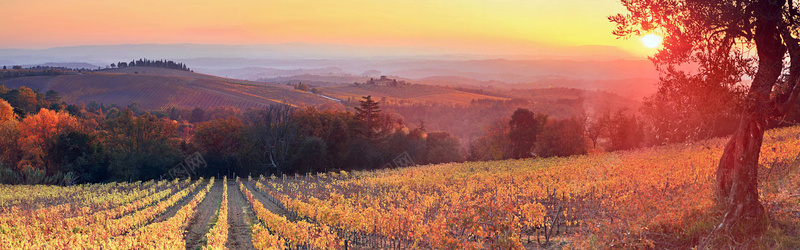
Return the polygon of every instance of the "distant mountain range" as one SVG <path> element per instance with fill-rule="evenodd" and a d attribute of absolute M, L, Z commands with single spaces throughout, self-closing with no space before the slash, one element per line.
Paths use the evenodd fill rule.
<path fill-rule="evenodd" d="M 520 60 L 553 59 L 560 60 L 612 60 L 637 58 L 629 53 L 618 48 L 609 46 L 580 46 L 549 48 L 542 48 L 533 54 L 495 55 L 472 54 L 461 52 L 446 51 L 440 48 L 414 47 L 377 47 L 334 44 L 315 44 L 294 42 L 296 43 L 243 45 L 185 44 L 135 44 L 113 45 L 89 45 L 51 48 L 45 49 L 0 49 L 0 64 L 33 64 L 47 62 L 77 61 L 103 65 L 129 58 L 128 60 L 135 58 L 194 59 L 236 59 L 249 60 L 249 63 L 256 63 L 260 60 L 350 60 L 354 59 L 363 60 L 429 59 L 450 60 L 463 60 L 501 58 Z"/>
<path fill-rule="evenodd" d="M 650 61 L 633 57 L 618 48 L 602 46 L 567 47 L 542 51 L 534 55 L 494 55 L 448 54 L 428 48 L 380 47 L 366 47 L 325 44 L 290 43 L 271 45 L 138 44 L 134 45 L 100 45 L 65 47 L 36 50 L 0 49 L 0 65 L 59 65 L 83 68 L 103 68 L 112 63 L 142 58 L 171 60 L 184 63 L 196 72 L 223 77 L 263 82 L 276 82 L 287 83 L 307 81 L 320 86 L 347 84 L 382 75 L 386 75 L 416 83 L 455 86 L 490 86 L 506 88 L 531 88 L 570 87 L 614 92 L 629 98 L 638 99 L 654 92 L 658 75 Z"/>

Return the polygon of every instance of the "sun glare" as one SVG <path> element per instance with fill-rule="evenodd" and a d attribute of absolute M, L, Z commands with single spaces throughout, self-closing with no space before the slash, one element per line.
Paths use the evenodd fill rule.
<path fill-rule="evenodd" d="M 654 34 L 648 34 L 641 38 L 643 45 L 649 48 L 654 48 L 660 45 L 662 41 L 662 37 L 659 36 Z"/>

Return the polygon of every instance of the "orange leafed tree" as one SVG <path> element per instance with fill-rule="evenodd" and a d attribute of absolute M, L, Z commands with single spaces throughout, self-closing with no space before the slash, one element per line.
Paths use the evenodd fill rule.
<path fill-rule="evenodd" d="M 12 165 L 12 163 L 16 163 L 19 157 L 18 147 L 16 146 L 18 137 L 17 126 L 19 122 L 15 119 L 15 115 L 13 112 L 13 107 L 7 102 L 1 99 L 0 100 L 0 165 L 7 167 Z M 1 84 L 0 87 L 4 87 Z"/>
<path fill-rule="evenodd" d="M 36 115 L 30 116 L 22 120 L 18 127 L 19 145 L 23 152 L 23 156 L 19 166 L 23 167 L 32 167 L 49 171 L 53 171 L 56 167 L 46 157 L 55 146 L 56 137 L 60 134 L 80 127 L 77 119 L 64 112 L 58 112 L 46 109 L 41 109 Z"/>
<path fill-rule="evenodd" d="M 1 124 L 14 118 L 15 116 L 14 111 L 13 113 L 13 108 L 9 103 L 4 100 L 0 99 L 0 124 Z"/>
<path fill-rule="evenodd" d="M 242 143 L 245 127 L 243 122 L 235 117 L 232 116 L 226 119 L 218 119 L 202 123 L 198 125 L 193 138 L 195 142 L 201 146 L 204 150 L 217 153 L 224 157 L 232 156 L 238 152 L 239 148 Z"/>

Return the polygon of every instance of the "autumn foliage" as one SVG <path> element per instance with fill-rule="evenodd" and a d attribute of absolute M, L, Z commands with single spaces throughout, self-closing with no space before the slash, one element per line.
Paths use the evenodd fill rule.
<path fill-rule="evenodd" d="M 13 111 L 13 107 L 7 102 L 4 100 L 0 99 L 0 123 L 3 123 L 10 120 L 15 118 L 15 115 Z"/>
<path fill-rule="evenodd" d="M 64 133 L 70 130 L 75 130 L 79 129 L 78 121 L 65 112 L 58 112 L 45 109 L 41 109 L 38 114 L 24 118 L 20 123 L 18 128 L 20 144 L 21 149 L 25 152 L 19 165 L 22 168 L 31 168 L 44 169 L 51 172 L 57 170 L 58 166 L 54 166 L 52 159 L 48 159 L 47 156 L 54 148 L 57 135 Z"/>

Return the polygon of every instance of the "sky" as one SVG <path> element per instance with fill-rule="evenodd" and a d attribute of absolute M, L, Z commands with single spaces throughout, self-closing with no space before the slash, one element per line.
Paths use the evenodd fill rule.
<path fill-rule="evenodd" d="M 3 0 L 0 16 L 5 20 L 0 27 L 0 49 L 32 49 L 84 45 L 143 44 L 155 43 L 162 44 L 194 43 L 199 44 L 274 44 L 298 42 L 320 44 L 338 44 L 377 47 L 406 47 L 437 48 L 445 52 L 461 52 L 495 54 L 533 54 L 564 47 L 597 45 L 616 47 L 642 58 L 656 51 L 646 47 L 636 38 L 625 40 L 616 38 L 611 33 L 614 26 L 605 17 L 625 10 L 617 0 L 355 0 L 240 0 L 222 1 L 200 0 L 147 0 L 125 1 L 93 0 Z"/>

